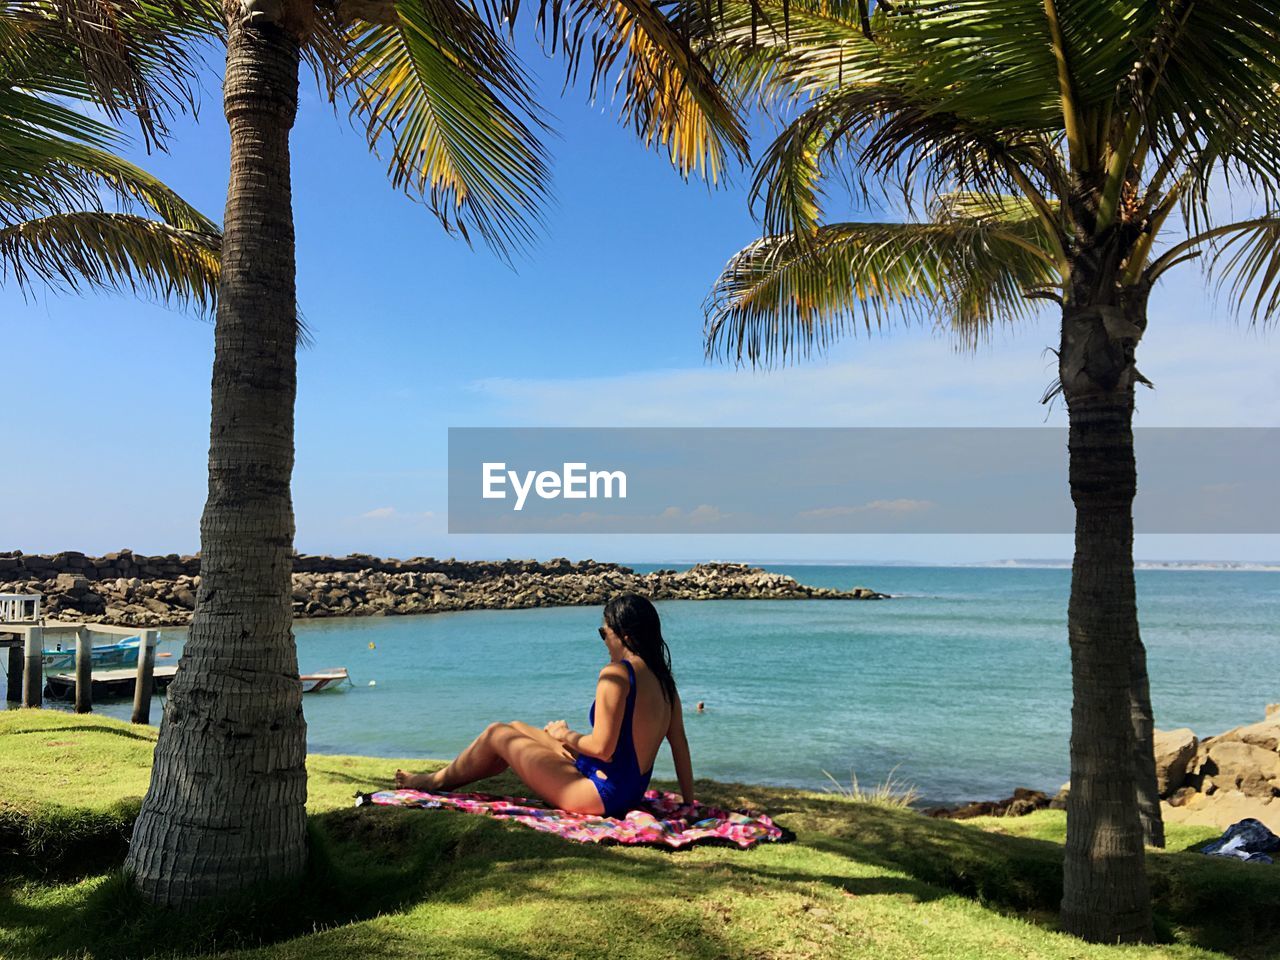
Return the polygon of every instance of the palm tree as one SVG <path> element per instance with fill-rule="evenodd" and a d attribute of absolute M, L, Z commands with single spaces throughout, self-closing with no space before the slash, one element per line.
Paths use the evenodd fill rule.
<path fill-rule="evenodd" d="M 518 21 L 519 0 L 495 0 L 480 7 L 460 0 L 224 0 L 214 17 L 201 0 L 173 0 L 157 9 L 145 0 L 75 0 L 141 16 L 149 13 L 226 35 L 224 110 L 231 132 L 230 179 L 224 221 L 215 333 L 208 497 L 201 521 L 201 584 L 180 670 L 169 690 L 150 785 L 134 830 L 126 866 L 144 897 L 174 907 L 298 875 L 306 863 L 306 743 L 291 612 L 293 419 L 296 379 L 297 310 L 289 144 L 302 62 L 314 68 L 332 99 L 348 103 L 372 147 L 386 152 L 392 184 L 425 199 L 446 229 L 482 239 L 506 257 L 531 241 L 548 186 L 539 135 L 543 123 L 527 80 L 504 35 Z M 745 140 L 735 111 L 659 4 L 645 0 L 556 0 L 538 10 L 538 25 L 566 59 L 571 78 L 587 57 L 592 95 L 616 82 L 622 117 L 646 143 L 665 150 L 680 173 L 716 178 L 728 163 L 745 156 Z"/>
<path fill-rule="evenodd" d="M 81 58 L 85 50 L 56 17 L 14 4 L 0 5 L 0 279 L 12 278 L 20 287 L 38 281 L 75 292 L 87 286 L 127 289 L 204 309 L 212 307 L 217 287 L 219 234 L 216 226 L 155 177 L 111 152 L 124 141 L 116 127 L 84 115 L 83 105 L 99 96 Z M 145 59 L 136 62 L 143 82 L 161 66 Z M 155 133 L 154 124 L 142 129 Z"/>
<path fill-rule="evenodd" d="M 1132 503 L 1137 481 L 1132 436 L 1137 347 L 1148 324 L 1148 293 L 1167 270 L 1195 256 L 1230 283 L 1238 304 L 1258 320 L 1271 319 L 1280 307 L 1280 56 L 1280 6 L 1261 0 L 893 0 L 727 0 L 691 11 L 710 50 L 732 68 L 737 88 L 759 95 L 780 117 L 782 129 L 759 163 L 752 200 L 763 199 L 764 236 L 731 258 L 706 302 L 708 352 L 759 365 L 807 354 L 860 327 L 916 317 L 948 325 L 965 343 L 976 344 L 998 323 L 1015 322 L 1047 299 L 1062 310 L 1057 382 L 1045 397 L 1061 394 L 1069 415 L 1070 490 L 1076 509 L 1075 554 L 1068 614 L 1073 684 L 1070 791 L 1061 919 L 1065 930 L 1095 942 L 1142 941 L 1152 936 L 1138 784 L 1149 822 L 1158 825 L 1145 656 L 1139 637 L 1132 563 Z M 865 195 L 900 198 L 904 216 L 897 222 L 826 222 L 826 177 L 839 170 Z M 1247 220 L 1219 223 L 1209 189 L 1232 181 L 1252 187 L 1262 208 Z"/>

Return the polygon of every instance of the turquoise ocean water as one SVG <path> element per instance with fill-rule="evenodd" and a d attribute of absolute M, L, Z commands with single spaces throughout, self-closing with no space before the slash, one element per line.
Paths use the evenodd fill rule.
<path fill-rule="evenodd" d="M 867 586 L 896 595 L 890 601 L 671 601 L 658 604 L 683 700 L 696 776 L 732 781 L 829 787 L 825 770 L 847 785 L 852 770 L 865 787 L 889 776 L 914 785 L 925 799 L 940 801 L 1006 796 L 1017 785 L 1054 791 L 1067 778 L 1070 686 L 1065 624 L 1069 571 L 1059 569 L 805 566 L 768 565 L 813 586 Z M 597 671 L 607 656 L 596 632 L 601 608 L 583 607 L 304 621 L 295 626 L 302 671 L 346 665 L 356 686 L 304 698 L 311 751 L 402 757 L 449 758 L 490 721 L 520 719 L 539 727 L 560 717 L 584 731 Z M 1280 699 L 1280 575 L 1268 572 L 1139 570 L 1137 576 L 1143 634 L 1148 650 L 1157 727 L 1188 726 L 1203 736 L 1261 718 L 1266 704 Z M 654 776 L 675 776 L 665 746 Z M 182 631 L 165 631 L 164 649 L 179 651 Z M 102 704 L 96 710 L 128 718 L 128 704 Z M 697 700 L 706 701 L 706 713 L 692 711 Z"/>

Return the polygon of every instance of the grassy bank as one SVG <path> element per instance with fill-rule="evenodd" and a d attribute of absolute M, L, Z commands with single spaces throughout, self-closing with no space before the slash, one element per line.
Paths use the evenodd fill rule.
<path fill-rule="evenodd" d="M 680 852 L 573 844 L 511 824 L 450 812 L 351 808 L 353 792 L 385 785 L 398 760 L 316 755 L 309 759 L 313 857 L 309 874 L 295 889 L 263 891 L 179 917 L 140 905 L 117 871 L 146 781 L 156 732 L 119 722 L 43 710 L 0 713 L 0 957 L 13 958 L 222 955 L 240 958 L 325 960 L 349 956 L 483 958 L 771 958 L 832 957 L 919 958 L 1269 957 L 1280 953 L 1280 869 L 1223 861 L 1181 851 L 1214 833 L 1203 828 L 1172 828 L 1168 852 L 1151 852 L 1149 864 L 1164 945 L 1121 949 L 1085 945 L 1054 932 L 1065 818 L 1053 810 L 1011 820 L 933 821 L 906 810 L 800 791 L 700 781 L 700 796 L 713 803 L 762 807 L 795 834 L 795 841 L 748 850 L 708 846 Z M 479 788 L 523 793 L 518 781 L 503 775 Z"/>

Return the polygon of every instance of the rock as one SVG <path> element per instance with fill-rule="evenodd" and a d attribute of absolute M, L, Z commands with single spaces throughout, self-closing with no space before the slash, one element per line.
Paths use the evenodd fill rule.
<path fill-rule="evenodd" d="M 106 605 L 105 599 L 99 594 L 92 591 L 88 591 L 77 597 L 76 602 L 83 613 L 93 616 L 99 616 L 105 613 Z"/>
<path fill-rule="evenodd" d="M 1163 798 L 1183 785 L 1189 762 L 1195 757 L 1199 742 L 1193 731 L 1186 727 L 1168 731 L 1155 730 L 1154 735 L 1154 747 L 1158 792 Z"/>
<path fill-rule="evenodd" d="M 924 811 L 927 816 L 943 819 L 970 819 L 975 817 L 996 815 L 996 809 L 997 805 L 995 801 L 972 802 L 955 808 L 945 807 L 932 808 Z"/>
<path fill-rule="evenodd" d="M 1018 788 L 1009 802 L 1006 803 L 1003 813 L 1006 816 L 1022 816 L 1046 807 L 1050 806 L 1050 799 L 1044 792 Z"/>
<path fill-rule="evenodd" d="M 74 594 L 81 594 L 90 589 L 90 581 L 83 576 L 66 573 L 56 575 L 55 582 L 55 589 L 59 591 Z"/>
<path fill-rule="evenodd" d="M 1049 808 L 1057 810 L 1066 810 L 1067 801 L 1070 791 L 1070 781 L 1066 781 L 1060 788 L 1058 792 L 1049 803 Z"/>
<path fill-rule="evenodd" d="M 1215 739 L 1219 741 L 1238 741 L 1260 747 L 1266 750 L 1274 752 L 1280 749 L 1280 716 L 1271 716 L 1266 719 L 1257 723 L 1236 728 L 1221 735 Z"/>
<path fill-rule="evenodd" d="M 850 592 L 856 599 L 871 600 L 890 599 L 889 595 L 878 592 L 866 587 L 858 586 L 853 588 Z"/>
<path fill-rule="evenodd" d="M 1045 793 L 1025 788 L 1017 788 L 1011 797 L 997 801 L 977 801 L 954 808 L 939 807 L 926 810 L 925 814 L 936 818 L 955 819 L 966 819 L 982 816 L 1023 816 L 1037 810 L 1050 806 L 1050 799 Z"/>
<path fill-rule="evenodd" d="M 1192 802 L 1194 798 L 1202 796 L 1195 788 L 1185 786 L 1174 790 L 1167 800 L 1168 805 L 1174 807 L 1180 807 Z"/>
<path fill-rule="evenodd" d="M 1259 820 L 1274 832 L 1280 832 L 1280 800 L 1268 800 L 1248 796 L 1241 791 L 1223 790 L 1210 797 L 1197 793 L 1184 803 L 1176 806 L 1169 803 L 1162 803 L 1162 817 L 1168 823 L 1205 825 L 1223 829 L 1244 819 L 1253 818 Z"/>
<path fill-rule="evenodd" d="M 169 606 L 162 601 L 152 597 L 148 597 L 143 599 L 142 603 L 146 610 L 159 614 L 166 614 L 170 612 Z"/>
<path fill-rule="evenodd" d="M 1208 750 L 1207 762 L 1202 770 L 1206 777 L 1205 787 L 1212 786 L 1214 791 L 1228 791 L 1237 790 L 1250 797 L 1267 798 L 1280 794 L 1280 754 L 1252 744 L 1236 740 L 1215 740 Z"/>

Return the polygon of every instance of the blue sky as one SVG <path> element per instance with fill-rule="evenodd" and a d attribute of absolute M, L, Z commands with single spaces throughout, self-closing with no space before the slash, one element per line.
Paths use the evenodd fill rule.
<path fill-rule="evenodd" d="M 1064 423 L 1064 412 L 1037 404 L 1052 374 L 1053 317 L 1002 333 L 975 355 L 957 354 L 947 339 L 925 329 L 895 329 L 844 343 L 824 359 L 765 374 L 703 362 L 700 303 L 726 258 L 759 233 L 746 208 L 743 173 L 728 190 L 686 182 L 618 125 L 608 105 L 589 107 L 581 90 L 560 96 L 561 65 L 521 42 L 560 135 L 550 141 L 555 195 L 539 245 L 512 269 L 486 251 L 445 235 L 427 209 L 392 190 L 360 134 L 323 102 L 308 79 L 293 143 L 300 300 L 316 344 L 300 353 L 294 493 L 300 551 L 472 557 L 590 556 L 619 560 L 700 559 L 967 560 L 1069 556 L 1069 537 L 819 536 L 448 536 L 445 532 L 445 439 L 448 426 L 812 426 L 1029 426 Z M 35 449 L 29 457 L 7 442 L 0 478 L 0 548 L 194 552 L 205 491 L 212 325 L 123 295 L 20 294 L 11 283 L 0 289 L 0 336 L 5 346 L 5 423 Z M 1156 292 L 1139 364 L 1158 389 L 1140 394 L 1140 426 L 1276 426 L 1280 400 L 1280 333 L 1262 335 L 1239 324 L 1205 292 L 1203 277 L 1186 267 Z M 217 220 L 224 204 L 229 144 L 212 71 L 199 117 L 177 122 L 169 155 L 135 156 Z M 1280 536 L 1140 537 L 1139 557 L 1280 560 Z"/>

